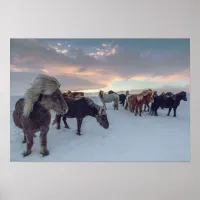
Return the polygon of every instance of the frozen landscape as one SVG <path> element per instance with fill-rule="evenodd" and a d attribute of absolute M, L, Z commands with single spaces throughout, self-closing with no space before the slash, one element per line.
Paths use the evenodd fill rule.
<path fill-rule="evenodd" d="M 143 112 L 142 117 L 136 116 L 128 111 L 125 111 L 121 104 L 118 111 L 113 110 L 112 103 L 107 104 L 107 111 L 108 119 L 110 124 L 109 129 L 103 129 L 96 121 L 96 119 L 88 116 L 83 120 L 82 129 L 82 136 L 75 135 L 77 127 L 76 123 L 76 119 L 67 119 L 70 129 L 65 129 L 62 121 L 61 124 L 61 129 L 57 130 L 52 124 L 49 131 L 47 147 L 50 152 L 49 156 L 44 157 L 39 153 L 40 149 L 39 133 L 35 134 L 38 136 L 34 140 L 34 144 L 32 150 L 32 154 L 24 158 L 21 153 L 26 149 L 26 144 L 22 144 L 23 137 L 22 130 L 16 127 L 13 121 L 12 115 L 16 101 L 21 97 L 17 96 L 11 96 L 10 127 L 10 161 L 21 162 L 77 162 L 82 161 L 86 162 L 95 161 L 130 161 L 190 161 L 190 99 L 187 95 L 188 101 L 181 101 L 180 105 L 177 110 L 177 118 L 172 117 L 173 111 L 171 112 L 171 116 L 167 116 L 168 109 L 158 110 L 158 117 L 148 115 L 148 113 Z M 91 97 L 97 104 L 102 105 L 98 97 Z"/>

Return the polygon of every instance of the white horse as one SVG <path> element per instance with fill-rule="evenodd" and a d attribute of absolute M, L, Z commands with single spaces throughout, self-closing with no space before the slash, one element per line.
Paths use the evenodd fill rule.
<path fill-rule="evenodd" d="M 115 93 L 107 94 L 105 94 L 101 89 L 99 92 L 99 97 L 102 103 L 103 103 L 103 107 L 106 109 L 107 109 L 106 107 L 106 103 L 114 102 L 114 106 L 113 104 L 114 110 L 116 110 L 114 109 L 118 110 L 119 100 L 119 95 Z"/>
<path fill-rule="evenodd" d="M 131 110 L 131 107 L 129 99 L 132 95 L 131 93 L 130 95 L 128 90 L 126 93 L 126 97 L 124 105 L 124 109 L 127 110 L 127 109 Z"/>

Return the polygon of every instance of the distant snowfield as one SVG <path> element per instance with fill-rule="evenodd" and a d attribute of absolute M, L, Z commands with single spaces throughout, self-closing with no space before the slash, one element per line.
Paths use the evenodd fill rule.
<path fill-rule="evenodd" d="M 82 136 L 75 135 L 77 127 L 76 123 L 76 119 L 67 119 L 70 129 L 65 129 L 62 121 L 61 124 L 61 129 L 57 130 L 54 126 L 51 125 L 48 135 L 48 150 L 51 152 L 49 156 L 44 157 L 39 153 L 40 149 L 39 133 L 35 133 L 38 137 L 34 138 L 34 143 L 31 155 L 24 158 L 21 153 L 26 149 L 26 144 L 21 143 L 23 139 L 22 130 L 21 130 L 15 126 L 12 115 L 16 101 L 21 97 L 11 97 L 10 126 L 10 160 L 20 162 L 62 162 L 83 161 L 87 162 L 92 161 L 173 161 L 190 161 L 190 103 L 189 96 L 187 102 L 181 101 L 181 103 L 177 110 L 177 117 L 173 118 L 173 109 L 170 116 L 167 116 L 168 109 L 163 110 L 159 109 L 158 112 L 159 116 L 157 117 L 148 115 L 148 113 L 142 113 L 142 117 L 136 116 L 128 111 L 125 111 L 121 104 L 118 111 L 113 110 L 112 103 L 107 104 L 107 113 L 110 126 L 107 130 L 102 128 L 96 121 L 96 119 L 88 116 L 84 120 L 82 126 Z M 91 97 L 97 104 L 102 105 L 100 101 L 97 97 Z"/>

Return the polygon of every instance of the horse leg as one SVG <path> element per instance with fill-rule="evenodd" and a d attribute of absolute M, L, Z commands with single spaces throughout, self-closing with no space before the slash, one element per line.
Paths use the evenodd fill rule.
<path fill-rule="evenodd" d="M 157 114 L 158 107 L 156 107 L 154 112 L 156 117 L 157 115 L 158 117 L 158 112 Z"/>
<path fill-rule="evenodd" d="M 150 108 L 149 104 L 147 102 L 147 112 L 149 112 Z"/>
<path fill-rule="evenodd" d="M 144 104 L 144 110 L 142 111 L 146 112 L 146 104 Z"/>
<path fill-rule="evenodd" d="M 135 108 L 135 116 L 137 116 L 138 112 L 138 105 L 136 105 Z"/>
<path fill-rule="evenodd" d="M 24 139 L 23 139 L 22 143 L 26 143 L 26 136 L 24 131 L 23 130 L 24 135 Z"/>
<path fill-rule="evenodd" d="M 49 152 L 47 148 L 47 134 L 49 130 L 50 129 L 45 127 L 41 129 L 40 134 L 40 146 L 41 150 L 40 148 L 40 153 L 44 156 L 50 155 L 49 154 Z"/>
<path fill-rule="evenodd" d="M 24 134 L 25 132 L 27 146 L 26 147 L 26 151 L 25 151 L 21 154 L 25 157 L 31 154 L 31 150 L 33 145 L 33 135 L 34 133 L 30 131 L 25 131 Z"/>
<path fill-rule="evenodd" d="M 70 129 L 68 125 L 66 119 L 67 121 L 67 117 L 65 115 L 63 118 L 63 122 L 65 126 L 65 128 L 66 128 Z"/>
<path fill-rule="evenodd" d="M 105 102 L 103 104 L 104 109 L 107 110 Z"/>
<path fill-rule="evenodd" d="M 57 127 L 55 128 L 60 129 L 61 115 L 56 115 L 56 118 L 55 119 L 57 123 Z"/>
<path fill-rule="evenodd" d="M 176 117 L 176 109 L 178 108 L 175 107 L 173 108 L 174 112 L 174 116 L 172 117 Z"/>
<path fill-rule="evenodd" d="M 77 135 L 81 135 L 80 130 L 81 132 L 81 127 L 83 119 L 84 118 L 78 119 L 77 117 Z"/>
<path fill-rule="evenodd" d="M 116 109 L 119 110 L 118 108 L 119 106 L 119 102 L 116 102 Z"/>
<path fill-rule="evenodd" d="M 141 116 L 142 110 L 142 108 L 143 104 L 141 104 L 140 106 L 139 104 L 139 109 L 140 111 L 139 116 Z"/>
<path fill-rule="evenodd" d="M 125 103 L 124 109 L 127 110 L 128 106 L 128 101 L 125 99 L 124 105 Z"/>
<path fill-rule="evenodd" d="M 167 116 L 170 116 L 170 113 L 172 109 L 170 106 Z"/>

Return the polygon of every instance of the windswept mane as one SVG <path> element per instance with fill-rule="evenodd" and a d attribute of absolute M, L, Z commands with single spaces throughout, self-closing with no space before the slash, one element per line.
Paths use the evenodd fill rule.
<path fill-rule="evenodd" d="M 85 97 L 84 98 L 86 102 L 87 102 L 89 106 L 96 109 L 99 113 L 100 114 L 103 108 L 103 107 L 100 106 L 94 103 L 92 99 Z"/>
<path fill-rule="evenodd" d="M 46 95 L 50 95 L 56 91 L 60 86 L 60 84 L 56 78 L 41 74 L 39 74 L 35 79 L 31 87 L 26 91 L 24 96 L 25 102 L 23 113 L 24 116 L 29 117 L 31 111 L 32 111 L 34 103 L 37 101 L 40 95 L 41 94 Z"/>

